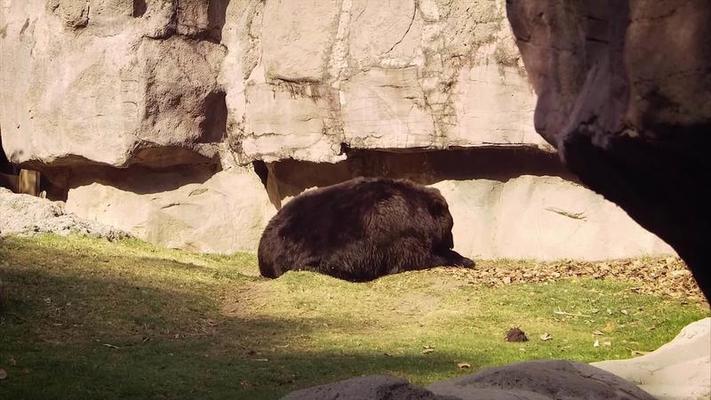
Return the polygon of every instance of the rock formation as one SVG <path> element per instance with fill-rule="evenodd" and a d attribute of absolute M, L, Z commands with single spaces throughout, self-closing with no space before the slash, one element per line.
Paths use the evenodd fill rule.
<path fill-rule="evenodd" d="M 583 364 L 565 361 L 533 361 L 509 365 L 504 367 L 487 369 L 480 373 L 433 384 L 426 390 L 410 384 L 404 379 L 386 376 L 368 376 L 351 379 L 294 392 L 284 397 L 283 400 L 328 400 L 332 399 L 355 400 L 417 399 L 434 400 L 550 400 L 554 399 L 621 400 L 654 400 L 652 396 L 616 376 L 594 367 Z"/>
<path fill-rule="evenodd" d="M 637 385 L 654 396 L 658 400 L 697 400 L 711 398 L 711 318 L 705 318 L 687 326 L 670 342 L 651 353 L 635 358 L 627 360 L 615 360 L 598 362 L 591 365 L 621 377 Z"/>
<path fill-rule="evenodd" d="M 707 297 L 711 299 L 711 258 L 706 249 L 711 228 L 711 211 L 707 205 L 711 199 L 711 188 L 704 183 L 711 181 L 711 161 L 703 154 L 711 142 L 711 40 L 711 4 L 703 0 L 646 1 L 642 0 L 564 2 L 557 0 L 513 0 L 507 2 L 508 14 L 529 76 L 539 96 L 535 116 L 536 130 L 557 148 L 566 165 L 587 185 L 621 206 L 636 220 L 671 244 L 686 261 Z"/>
<path fill-rule="evenodd" d="M 282 203 L 307 188 L 338 182 L 357 175 L 405 177 L 441 188 L 455 214 L 455 243 L 471 257 L 583 258 L 594 259 L 669 253 L 671 248 L 633 223 L 621 210 L 583 187 L 559 165 L 551 145 L 536 133 L 531 123 L 536 100 L 505 15 L 504 2 L 420 0 L 377 2 L 358 0 L 293 1 L 279 0 L 0 0 L 0 125 L 3 151 L 15 165 L 41 170 L 48 197 L 68 201 L 67 208 L 83 217 L 116 226 L 159 244 L 212 252 L 254 251 L 260 230 Z"/>
<path fill-rule="evenodd" d="M 3 130 L 3 146 L 12 162 L 41 167 L 68 166 L 76 167 L 99 164 L 121 167 L 133 164 L 165 166 L 204 162 L 216 157 L 218 144 L 225 134 L 224 91 L 216 80 L 225 52 L 215 36 L 221 27 L 215 17 L 221 14 L 209 1 L 171 1 L 95 0 L 78 1 L 58 0 L 33 0 L 20 2 L 4 0 L 0 3 L 3 56 L 0 65 L 2 86 L 0 124 Z"/>
<path fill-rule="evenodd" d="M 23 194 L 15 194 L 4 188 L 0 188 L 0 237 L 11 235 L 31 235 L 41 233 L 52 233 L 61 235 L 80 234 L 104 238 L 111 240 L 126 238 L 131 236 L 124 231 L 92 221 L 85 220 L 65 210 L 64 202 L 54 202 L 34 196 Z"/>

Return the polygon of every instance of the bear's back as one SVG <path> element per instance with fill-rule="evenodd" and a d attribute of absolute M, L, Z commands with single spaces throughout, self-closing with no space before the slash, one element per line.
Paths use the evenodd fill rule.
<path fill-rule="evenodd" d="M 374 213 L 388 212 L 379 205 L 398 200 L 413 215 L 418 213 L 417 208 L 427 208 L 428 212 L 433 212 L 432 207 L 438 207 L 437 212 L 448 212 L 446 202 L 438 190 L 425 187 L 406 180 L 397 180 L 385 178 L 368 178 L 360 177 L 327 187 L 311 190 L 296 197 L 286 204 L 270 222 L 270 229 L 275 229 L 280 237 L 307 243 L 318 244 L 325 247 L 337 247 L 368 233 L 366 224 L 373 218 Z"/>
<path fill-rule="evenodd" d="M 452 248 L 451 230 L 452 220 L 446 201 L 437 189 L 428 188 L 406 180 L 396 180 L 384 178 L 356 178 L 338 184 L 305 192 L 290 201 L 272 218 L 263 234 L 258 253 L 260 268 L 263 276 L 275 277 L 290 269 L 301 269 L 307 267 L 345 279 L 356 281 L 368 280 L 408 266 L 429 266 L 433 248 Z"/>

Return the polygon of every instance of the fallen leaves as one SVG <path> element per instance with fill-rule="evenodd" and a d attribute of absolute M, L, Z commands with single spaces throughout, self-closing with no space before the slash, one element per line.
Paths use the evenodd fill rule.
<path fill-rule="evenodd" d="M 636 286 L 628 290 L 638 293 L 661 295 L 687 301 L 703 302 L 704 298 L 690 273 L 681 259 L 674 257 L 660 258 L 628 259 L 594 262 L 566 260 L 546 263 L 535 263 L 519 261 L 480 260 L 475 269 L 447 269 L 444 273 L 455 274 L 469 284 L 499 287 L 519 283 L 544 283 L 564 279 L 585 278 L 602 279 L 611 278 L 629 281 Z"/>
<path fill-rule="evenodd" d="M 540 340 L 545 341 L 547 341 L 552 340 L 553 336 L 548 333 L 543 333 L 545 334 L 540 335 Z"/>
<path fill-rule="evenodd" d="M 428 345 L 424 345 L 423 347 L 422 354 L 428 354 L 434 352 L 434 347 Z"/>
<path fill-rule="evenodd" d="M 457 364 L 457 367 L 460 369 L 471 369 L 471 365 L 469 363 L 461 362 Z"/>

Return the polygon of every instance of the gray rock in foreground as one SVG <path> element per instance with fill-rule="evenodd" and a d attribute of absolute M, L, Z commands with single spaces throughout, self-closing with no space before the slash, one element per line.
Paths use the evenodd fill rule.
<path fill-rule="evenodd" d="M 639 399 L 654 400 L 652 396 L 628 382 L 617 376 L 586 364 L 560 360 L 532 361 L 488 369 L 476 374 L 436 383 L 427 388 L 438 395 L 455 396 L 462 400 L 492 399 L 499 400 L 517 399 L 536 400 L 555 400 L 592 399 L 625 400 Z"/>
<path fill-rule="evenodd" d="M 360 377 L 293 392 L 282 399 L 286 400 L 413 400 L 418 399 L 457 400 L 571 400 L 575 399 L 594 400 L 654 400 L 654 398 L 632 384 L 614 375 L 589 365 L 567 361 L 533 361 L 514 364 L 502 367 L 488 369 L 476 374 L 433 384 L 426 390 L 410 384 L 403 379 L 380 375 Z"/>
<path fill-rule="evenodd" d="M 283 400 L 398 400 L 456 400 L 458 398 L 438 396 L 424 389 L 410 384 L 405 379 L 384 375 L 373 375 L 354 378 L 301 390 L 292 393 L 283 398 Z"/>
<path fill-rule="evenodd" d="M 688 325 L 671 341 L 653 352 L 640 357 L 626 360 L 615 360 L 598 362 L 593 365 L 623 378 L 634 383 L 660 400 L 694 400 L 711 399 L 711 318 L 706 318 Z"/>

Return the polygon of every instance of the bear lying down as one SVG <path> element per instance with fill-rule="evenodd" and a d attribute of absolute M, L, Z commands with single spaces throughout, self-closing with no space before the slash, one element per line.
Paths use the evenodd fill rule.
<path fill-rule="evenodd" d="M 369 281 L 385 275 L 440 266 L 473 266 L 474 262 L 453 251 L 453 220 L 445 200 L 438 190 L 422 186 L 409 181 L 378 178 L 357 178 L 342 183 L 306 192 L 287 203 L 269 222 L 261 238 L 258 251 L 258 258 L 261 275 L 274 279 L 289 270 L 303 270 L 314 271 L 350 281 Z"/>

